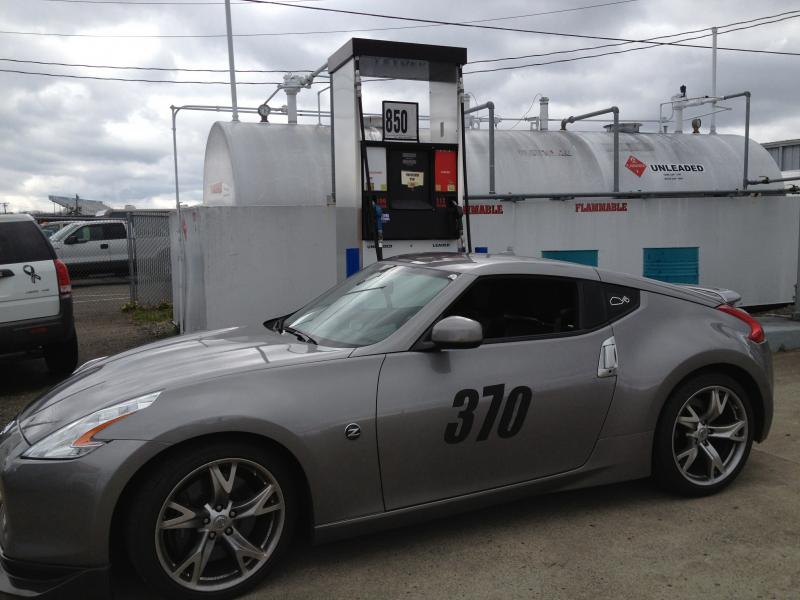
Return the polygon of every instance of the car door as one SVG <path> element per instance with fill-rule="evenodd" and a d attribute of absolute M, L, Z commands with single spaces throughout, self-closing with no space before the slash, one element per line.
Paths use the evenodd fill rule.
<path fill-rule="evenodd" d="M 411 351 L 387 355 L 379 379 L 377 410 L 378 441 L 386 509 L 395 509 L 561 473 L 581 466 L 589 457 L 611 402 L 615 383 L 613 368 L 600 374 L 598 364 L 603 343 L 614 335 L 609 326 L 602 324 L 584 300 L 584 289 L 596 283 L 562 278 L 526 276 L 480 277 L 442 316 L 461 315 L 481 322 L 485 340 L 479 348 L 436 351 Z"/>
<path fill-rule="evenodd" d="M 57 315 L 60 309 L 58 281 L 51 249 L 43 234 L 33 220 L 0 221 L 0 324 Z"/>
<path fill-rule="evenodd" d="M 85 276 L 108 272 L 109 268 L 109 257 L 108 248 L 101 248 L 104 244 L 103 235 L 103 224 L 88 223 L 79 227 L 65 238 L 62 248 L 57 250 L 59 254 L 67 265 L 72 275 Z"/>
<path fill-rule="evenodd" d="M 103 223 L 103 241 L 101 244 L 101 250 L 105 244 L 105 248 L 108 252 L 109 269 L 115 273 L 128 273 L 128 249 L 127 236 L 125 226 L 122 222 Z"/>

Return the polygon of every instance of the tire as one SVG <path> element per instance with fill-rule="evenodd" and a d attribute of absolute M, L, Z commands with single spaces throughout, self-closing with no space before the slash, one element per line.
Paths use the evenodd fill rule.
<path fill-rule="evenodd" d="M 64 341 L 48 345 L 44 348 L 44 356 L 48 370 L 55 376 L 64 377 L 69 375 L 74 371 L 77 366 L 78 360 L 78 350 L 77 337 L 73 331 L 71 337 Z"/>
<path fill-rule="evenodd" d="M 125 527 L 125 543 L 130 560 L 140 577 L 155 590 L 170 599 L 225 599 L 235 597 L 257 585 L 280 559 L 291 542 L 299 506 L 292 472 L 282 458 L 260 446 L 230 441 L 220 441 L 189 447 L 161 462 L 145 477 L 131 499 Z"/>
<path fill-rule="evenodd" d="M 739 474 L 747 461 L 753 441 L 754 425 L 752 402 L 743 387 L 734 379 L 722 373 L 707 373 L 692 378 L 683 383 L 671 394 L 662 411 L 655 434 L 653 457 L 653 475 L 657 482 L 668 491 L 687 496 L 703 496 L 713 494 L 728 486 Z"/>

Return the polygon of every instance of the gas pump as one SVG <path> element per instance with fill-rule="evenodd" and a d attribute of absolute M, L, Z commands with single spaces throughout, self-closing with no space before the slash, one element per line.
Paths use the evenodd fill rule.
<path fill-rule="evenodd" d="M 332 90 L 331 113 L 334 191 L 336 205 L 338 270 L 339 280 L 376 260 L 408 252 L 463 251 L 462 211 L 458 195 L 463 188 L 462 139 L 460 132 L 460 70 L 467 58 L 465 48 L 381 41 L 353 38 L 330 57 L 328 63 Z M 362 92 L 362 77 L 371 77 L 428 82 L 430 118 L 429 140 L 420 139 L 419 104 L 401 99 L 382 99 L 381 137 L 367 136 L 365 131 Z M 358 261 L 351 260 L 357 251 Z"/>

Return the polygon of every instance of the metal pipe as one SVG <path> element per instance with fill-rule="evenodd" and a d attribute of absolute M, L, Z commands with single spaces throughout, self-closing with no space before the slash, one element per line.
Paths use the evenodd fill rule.
<path fill-rule="evenodd" d="M 747 189 L 748 183 L 749 142 L 750 114 L 750 104 L 751 94 L 748 90 L 740 93 L 723 96 L 719 99 L 726 100 L 741 97 L 745 97 L 746 106 L 745 111 L 745 141 L 744 154 L 743 177 L 743 189 Z"/>
<path fill-rule="evenodd" d="M 317 92 L 317 109 L 318 121 L 318 125 L 322 125 L 321 99 L 321 93 L 331 88 L 331 86 L 322 89 Z"/>
<path fill-rule="evenodd" d="M 484 109 L 488 109 L 489 115 L 489 189 L 490 193 L 495 193 L 496 189 L 495 182 L 495 105 L 491 100 L 485 103 L 474 107 L 462 107 L 464 110 L 464 115 Z"/>
<path fill-rule="evenodd" d="M 749 180 L 747 184 L 753 185 L 774 183 L 792 181 L 800 180 L 800 176 L 791 177 L 775 178 L 770 178 L 765 176 L 758 180 Z"/>
<path fill-rule="evenodd" d="M 711 27 L 712 35 L 712 97 L 716 97 L 717 71 L 717 41 L 718 27 Z M 715 112 L 712 111 L 709 134 L 716 134 L 716 125 Z M 716 112 L 716 99 L 712 103 L 712 110 Z"/>
<path fill-rule="evenodd" d="M 530 199 L 549 199 L 561 201 L 581 198 L 647 199 L 651 198 L 724 197 L 777 196 L 800 193 L 800 187 L 793 186 L 785 189 L 773 189 L 748 191 L 739 189 L 733 190 L 710 190 L 665 192 L 661 191 L 645 192 L 572 192 L 544 193 L 510 193 L 502 195 L 492 194 L 481 194 L 468 196 L 468 200 L 498 200 L 515 202 Z"/>
<path fill-rule="evenodd" d="M 369 167 L 368 154 L 365 142 L 366 141 L 364 121 L 360 71 L 358 58 L 356 58 L 354 80 L 358 111 L 358 117 L 361 141 L 360 140 L 361 163 L 360 168 L 362 169 L 361 184 L 363 195 L 364 179 L 366 179 L 366 185 L 369 198 L 369 208 L 366 217 L 371 224 L 374 232 L 374 239 L 376 258 L 379 262 L 383 260 L 381 225 L 377 221 L 377 213 L 376 204 L 372 195 L 373 189 Z M 362 207 L 362 218 L 365 216 Z"/>
<path fill-rule="evenodd" d="M 538 126 L 540 131 L 548 131 L 549 111 L 549 98 L 544 96 L 540 97 L 540 113 L 538 119 Z"/>
<path fill-rule="evenodd" d="M 232 121 L 238 121 L 236 82 L 235 73 L 234 54 L 232 30 L 230 0 L 225 0 L 225 7 L 227 34 L 227 38 L 230 78 L 231 95 L 232 103 Z"/>
<path fill-rule="evenodd" d="M 472 253 L 471 227 L 470 222 L 469 200 L 470 198 L 468 191 L 468 176 L 466 152 L 466 137 L 465 126 L 466 122 L 465 107 L 465 96 L 464 92 L 462 67 L 458 66 L 458 92 L 460 109 L 461 141 L 462 165 L 463 175 L 463 202 L 466 222 L 467 244 L 467 249 L 468 253 Z"/>
<path fill-rule="evenodd" d="M 576 116 L 571 116 L 561 121 L 561 130 L 565 131 L 567 125 L 579 120 L 582 120 L 608 113 L 613 113 L 614 117 L 613 138 L 613 192 L 619 192 L 619 109 L 616 105 L 608 108 Z"/>
<path fill-rule="evenodd" d="M 179 317 L 177 325 L 179 333 L 183 333 L 185 329 L 184 272 L 185 252 L 182 227 L 182 217 L 179 193 L 178 164 L 176 127 L 177 114 L 184 107 L 178 107 L 171 105 L 172 117 L 172 127 L 173 147 L 175 190 L 176 207 L 179 247 L 179 251 L 177 263 L 178 267 L 178 299 Z"/>

